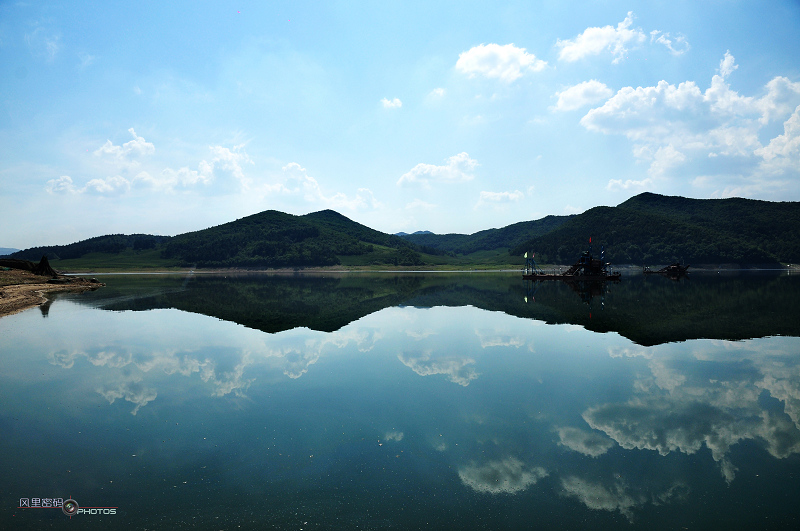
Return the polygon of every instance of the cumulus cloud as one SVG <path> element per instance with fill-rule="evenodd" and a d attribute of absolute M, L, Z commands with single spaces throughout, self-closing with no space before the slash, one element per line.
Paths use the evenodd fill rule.
<path fill-rule="evenodd" d="M 387 98 L 383 98 L 382 97 L 381 102 L 384 108 L 398 108 L 402 107 L 402 103 L 400 99 L 396 98 L 389 100 Z"/>
<path fill-rule="evenodd" d="M 791 116 L 786 123 L 784 134 L 771 140 L 772 147 L 764 148 L 759 139 L 761 128 L 777 119 L 783 119 L 800 104 L 800 83 L 794 83 L 783 77 L 777 77 L 765 85 L 762 97 L 744 96 L 731 89 L 726 78 L 737 69 L 733 57 L 728 52 L 720 62 L 719 73 L 712 77 L 710 86 L 703 92 L 694 81 L 687 81 L 674 85 L 662 80 L 657 85 L 648 87 L 624 87 L 599 107 L 589 110 L 580 123 L 587 129 L 598 133 L 625 135 L 633 144 L 633 154 L 636 159 L 648 164 L 648 176 L 639 180 L 610 180 L 608 188 L 651 188 L 661 179 L 703 167 L 704 179 L 691 181 L 698 185 L 711 183 L 713 171 L 727 172 L 732 165 L 730 159 L 735 157 L 743 187 L 764 191 L 778 188 L 769 174 L 797 172 L 796 158 L 788 157 L 770 165 L 770 156 L 779 153 L 783 145 L 791 146 L 796 134 Z"/>
<path fill-rule="evenodd" d="M 453 356 L 433 357 L 430 352 L 416 356 L 405 354 L 398 355 L 398 359 L 420 376 L 439 375 L 445 375 L 449 381 L 453 382 L 465 387 L 473 380 L 477 378 L 479 374 L 471 365 L 475 364 L 475 359 Z"/>
<path fill-rule="evenodd" d="M 46 182 L 45 189 L 49 194 L 77 194 L 86 193 L 100 195 L 115 195 L 125 193 L 130 189 L 131 183 L 126 179 L 120 176 L 92 179 L 85 183 L 83 187 L 77 187 L 70 176 L 62 176 L 56 179 L 51 179 Z"/>
<path fill-rule="evenodd" d="M 772 139 L 767 146 L 758 149 L 754 152 L 763 159 L 761 166 L 764 170 L 771 174 L 780 173 L 790 170 L 797 170 L 800 166 L 800 106 L 798 106 L 790 117 L 784 124 L 784 133 Z"/>
<path fill-rule="evenodd" d="M 447 159 L 447 164 L 440 166 L 423 163 L 418 164 L 408 172 L 402 175 L 397 183 L 399 186 L 418 183 L 425 187 L 429 187 L 431 182 L 456 183 L 468 181 L 475 177 L 471 172 L 479 165 L 477 161 L 470 158 L 466 152 L 462 152 Z"/>
<path fill-rule="evenodd" d="M 61 176 L 60 178 L 48 180 L 45 186 L 46 191 L 51 194 L 64 194 L 77 193 L 78 191 L 74 185 L 72 178 L 69 176 Z"/>
<path fill-rule="evenodd" d="M 605 51 L 611 52 L 614 57 L 613 63 L 619 63 L 628 51 L 628 47 L 642 43 L 646 40 L 645 34 L 639 29 L 631 29 L 634 17 L 633 12 L 628 12 L 626 18 L 615 27 L 609 25 L 602 27 L 590 27 L 573 39 L 558 40 L 556 46 L 560 48 L 559 60 L 573 62 L 590 55 L 597 55 Z"/>
<path fill-rule="evenodd" d="M 488 78 L 499 79 L 504 82 L 510 83 L 521 77 L 528 72 L 538 72 L 545 68 L 547 63 L 526 52 L 526 49 L 517 47 L 512 44 L 502 45 L 491 43 L 487 45 L 481 44 L 460 54 L 455 69 L 466 74 L 471 78 L 478 74 Z"/>
<path fill-rule="evenodd" d="M 720 75 L 724 78 L 728 77 L 734 70 L 738 69 L 738 65 L 735 64 L 735 60 L 728 49 L 725 53 L 723 58 L 720 63 L 719 71 Z"/>
<path fill-rule="evenodd" d="M 307 170 L 297 163 L 293 162 L 283 166 L 285 182 L 278 184 L 277 191 L 290 194 L 300 194 L 308 202 L 321 204 L 326 208 L 352 210 L 352 211 L 366 208 L 377 209 L 383 206 L 377 199 L 369 188 L 359 188 L 355 195 L 351 197 L 342 192 L 331 194 L 326 194 L 317 180 L 308 174 Z"/>
<path fill-rule="evenodd" d="M 123 161 L 134 162 L 137 158 L 149 155 L 155 152 L 155 148 L 153 144 L 148 142 L 142 137 L 136 134 L 133 128 L 127 129 L 134 139 L 120 146 L 113 144 L 110 139 L 93 153 L 100 157 L 109 156 L 118 160 Z"/>
<path fill-rule="evenodd" d="M 429 96 L 440 98 L 445 96 L 446 92 L 447 91 L 443 88 L 435 88 L 430 92 Z"/>
<path fill-rule="evenodd" d="M 556 93 L 558 100 L 554 108 L 556 111 L 568 111 L 577 109 L 609 98 L 613 93 L 611 89 L 604 84 L 596 80 L 590 80 L 578 84 Z"/>
<path fill-rule="evenodd" d="M 613 447 L 614 442 L 607 437 L 597 432 L 589 432 L 573 427 L 563 427 L 556 430 L 560 439 L 560 444 L 569 448 L 575 451 L 591 457 L 597 457 L 604 454 Z"/>
<path fill-rule="evenodd" d="M 87 182 L 83 190 L 90 193 L 105 194 L 118 194 L 126 192 L 130 189 L 130 182 L 126 179 L 120 176 L 115 176 L 111 177 L 93 179 Z"/>
<path fill-rule="evenodd" d="M 502 460 L 490 461 L 483 465 L 474 464 L 461 468 L 457 473 L 464 484 L 477 492 L 496 495 L 503 494 L 516 494 L 523 491 L 549 475 L 543 467 L 529 467 L 515 457 L 510 457 Z"/>

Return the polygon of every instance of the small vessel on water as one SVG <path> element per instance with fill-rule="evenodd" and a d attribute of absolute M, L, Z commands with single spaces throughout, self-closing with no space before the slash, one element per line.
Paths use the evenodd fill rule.
<path fill-rule="evenodd" d="M 689 265 L 682 266 L 679 261 L 655 271 L 646 266 L 642 269 L 644 274 L 658 274 L 666 276 L 670 278 L 677 279 L 688 274 Z"/>
<path fill-rule="evenodd" d="M 523 276 L 523 280 L 552 280 L 575 281 L 618 281 L 622 278 L 619 271 L 613 272 L 609 269 L 610 263 L 604 262 L 604 248 L 601 248 L 601 254 L 599 259 L 593 257 L 590 244 L 589 250 L 583 252 L 576 263 L 563 272 L 557 272 L 548 273 L 538 267 L 534 259 L 535 254 L 533 252 L 530 258 L 525 253 L 526 264 Z"/>

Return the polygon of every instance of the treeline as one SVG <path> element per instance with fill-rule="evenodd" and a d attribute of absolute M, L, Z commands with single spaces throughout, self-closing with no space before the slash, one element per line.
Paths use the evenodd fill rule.
<path fill-rule="evenodd" d="M 106 253 L 118 253 L 128 249 L 140 250 L 153 249 L 171 238 L 167 236 L 161 236 L 141 234 L 126 235 L 122 234 L 115 234 L 90 238 L 68 245 L 35 247 L 13 253 L 11 257 L 15 258 L 34 261 L 39 261 L 43 255 L 49 260 L 70 259 L 79 258 L 89 253 L 97 252 Z"/>

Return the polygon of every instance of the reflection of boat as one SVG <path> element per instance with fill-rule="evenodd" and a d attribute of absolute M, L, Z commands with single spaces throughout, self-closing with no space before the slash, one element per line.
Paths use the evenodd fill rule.
<path fill-rule="evenodd" d="M 677 262 L 667 266 L 655 271 L 651 270 L 649 267 L 645 266 L 643 270 L 643 274 L 660 274 L 668 277 L 673 279 L 677 279 L 688 274 L 689 265 L 684 266 Z"/>
<path fill-rule="evenodd" d="M 619 281 L 622 273 L 609 271 L 609 263 L 604 262 L 604 249 L 601 249 L 601 257 L 598 259 L 593 257 L 590 246 L 589 250 L 582 253 L 577 262 L 564 272 L 557 272 L 548 273 L 539 268 L 536 264 L 533 253 L 529 259 L 526 252 L 526 264 L 523 279 L 528 280 L 561 280 L 569 282 L 574 281 Z"/>

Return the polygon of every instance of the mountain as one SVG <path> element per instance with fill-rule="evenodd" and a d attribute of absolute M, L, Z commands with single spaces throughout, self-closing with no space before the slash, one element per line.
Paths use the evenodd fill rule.
<path fill-rule="evenodd" d="M 595 249 L 605 247 L 607 260 L 619 264 L 663 264 L 680 260 L 692 264 L 768 264 L 800 262 L 800 203 L 759 201 L 738 198 L 701 200 L 642 193 L 614 207 L 595 207 L 579 215 L 546 217 L 470 234 L 436 234 L 426 231 L 394 236 L 370 228 L 329 209 L 300 216 L 269 210 L 214 227 L 170 237 L 139 234 L 99 236 L 68 245 L 33 248 L 13 253 L 12 257 L 38 261 L 44 254 L 59 268 L 58 260 L 80 259 L 81 263 L 70 262 L 66 266 L 132 268 L 148 267 L 291 268 L 335 265 L 364 266 L 411 266 L 429 264 L 463 267 L 479 263 L 522 265 L 522 253 L 534 250 L 539 263 L 571 264 L 588 245 L 590 236 Z"/>
<path fill-rule="evenodd" d="M 118 253 L 126 249 L 139 250 L 154 249 L 171 237 L 140 234 L 125 235 L 120 234 L 100 236 L 66 245 L 35 247 L 13 253 L 14 258 L 24 259 L 38 262 L 44 255 L 50 260 L 70 259 L 79 258 L 89 253 Z"/>
<path fill-rule="evenodd" d="M 566 222 L 571 216 L 554 216 L 550 215 L 538 220 L 520 222 L 498 229 L 488 229 L 470 235 L 458 234 L 451 234 L 439 235 L 426 231 L 403 236 L 407 240 L 428 249 L 438 250 L 454 254 L 468 254 L 485 250 L 506 249 L 520 245 L 524 242 L 548 233 Z"/>
<path fill-rule="evenodd" d="M 11 248 L 0 247 L 0 256 L 11 255 L 11 254 L 19 251 L 19 249 Z"/>
<path fill-rule="evenodd" d="M 195 267 L 267 267 L 274 268 L 336 265 L 341 263 L 341 257 L 374 254 L 377 262 L 396 265 L 420 265 L 422 261 L 413 245 L 398 237 L 386 234 L 367 227 L 331 210 L 325 210 L 301 216 L 296 216 L 276 211 L 267 211 L 211 228 L 173 237 L 164 246 L 163 257 L 176 259 L 183 265 L 191 265 Z"/>
<path fill-rule="evenodd" d="M 737 198 L 723 199 L 692 199 L 643 193 L 615 207 L 596 207 L 572 218 L 551 232 L 529 240 L 511 249 L 511 254 L 521 254 L 532 249 L 543 263 L 571 263 L 582 249 L 587 248 L 590 236 L 595 249 L 605 245 L 607 259 L 616 263 L 668 263 L 680 260 L 695 264 L 709 263 L 769 264 L 800 261 L 800 202 L 771 202 Z"/>

